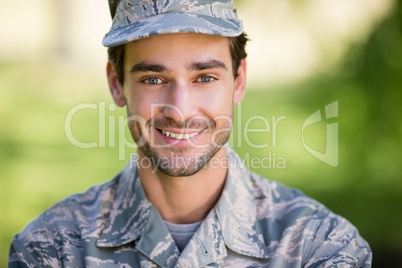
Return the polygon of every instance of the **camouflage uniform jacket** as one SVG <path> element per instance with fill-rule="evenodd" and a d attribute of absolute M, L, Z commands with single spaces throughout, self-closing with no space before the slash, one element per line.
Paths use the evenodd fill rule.
<path fill-rule="evenodd" d="M 230 165 L 224 189 L 218 202 L 205 219 L 182 253 L 180 254 L 158 211 L 150 204 L 145 195 L 138 176 L 136 165 L 129 165 L 112 181 L 89 189 L 86 193 L 74 195 L 58 203 L 43 213 L 20 233 L 14 237 L 10 250 L 9 267 L 191 267 L 371 267 L 371 252 L 368 245 L 349 222 L 331 212 L 322 205 L 295 190 L 290 189 L 276 182 L 270 181 L 248 171 L 235 153 L 229 148 L 228 157 Z"/>

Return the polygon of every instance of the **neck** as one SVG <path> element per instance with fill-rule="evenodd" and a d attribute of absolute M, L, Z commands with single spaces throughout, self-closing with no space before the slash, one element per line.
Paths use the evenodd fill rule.
<path fill-rule="evenodd" d="M 140 178 L 142 184 L 146 195 L 148 199 L 158 211 L 164 220 L 170 222 L 180 224 L 190 223 L 202 221 L 217 202 L 223 189 L 227 172 L 227 166 L 219 165 L 212 167 L 212 165 L 208 165 L 195 174 L 187 177 L 172 177 L 165 174 L 158 170 L 154 171 L 154 167 L 142 168 L 137 165 Z M 226 157 L 226 149 L 222 147 L 214 157 L 214 160 L 219 159 L 219 161 Z M 138 150 L 138 160 L 141 161 L 145 156 Z"/>

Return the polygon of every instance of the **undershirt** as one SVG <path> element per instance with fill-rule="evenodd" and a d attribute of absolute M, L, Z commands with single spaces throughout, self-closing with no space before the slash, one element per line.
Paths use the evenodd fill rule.
<path fill-rule="evenodd" d="M 203 221 L 189 224 L 177 224 L 164 221 L 166 225 L 168 230 L 171 234 L 176 244 L 176 245 L 180 252 L 184 249 L 194 234 L 198 229 Z"/>

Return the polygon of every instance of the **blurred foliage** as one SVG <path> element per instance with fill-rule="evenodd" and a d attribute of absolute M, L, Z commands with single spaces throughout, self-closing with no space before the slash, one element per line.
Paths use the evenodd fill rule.
<path fill-rule="evenodd" d="M 270 150 L 288 161 L 286 170 L 275 169 L 267 170 L 256 169 L 255 171 L 273 179 L 282 181 L 288 185 L 301 189 L 310 196 L 320 201 L 337 213 L 345 217 L 358 227 L 362 236 L 368 240 L 374 252 L 373 267 L 402 267 L 399 254 L 402 250 L 402 227 L 400 223 L 402 218 L 402 105 L 402 4 L 398 1 L 393 13 L 378 26 L 366 42 L 352 47 L 340 65 L 330 73 L 320 74 L 305 83 L 271 90 L 249 91 L 241 107 L 243 122 L 262 108 L 267 119 L 273 116 L 287 115 L 286 119 L 278 125 L 278 147 L 257 151 L 243 144 L 237 149 L 242 156 L 251 153 L 262 156 L 267 155 Z M 315 111 L 336 100 L 339 100 L 339 166 L 333 168 L 319 161 L 307 153 L 301 145 L 301 127 L 305 119 Z M 325 123 L 321 122 L 310 135 L 316 134 L 316 142 L 313 147 L 317 147 L 325 151 L 325 138 L 317 142 L 317 137 L 326 137 Z M 271 139 L 273 135 L 265 137 Z"/>
<path fill-rule="evenodd" d="M 401 118 L 402 92 L 402 5 L 398 2 L 394 12 L 381 23 L 366 42 L 351 48 L 343 63 L 329 73 L 321 73 L 302 84 L 268 88 L 263 85 L 255 90 L 249 89 L 243 102 L 235 110 L 236 120 L 230 142 L 243 158 L 258 158 L 271 157 L 270 168 L 263 169 L 249 165 L 252 170 L 269 178 L 300 189 L 310 196 L 318 200 L 335 212 L 349 219 L 369 242 L 374 252 L 374 267 L 402 267 L 399 255 L 402 250 L 402 164 L 402 122 Z M 1 82 L 0 111 L 0 168 L 2 175 L 0 182 L 0 263 L 6 263 L 8 249 L 12 236 L 41 212 L 67 195 L 82 191 L 95 184 L 109 180 L 125 165 L 132 148 L 124 153 L 124 160 L 119 160 L 119 147 L 111 146 L 113 140 L 118 146 L 119 140 L 113 133 L 105 132 L 106 146 L 102 148 L 80 149 L 69 142 L 64 131 L 65 118 L 72 107 L 83 102 L 96 104 L 98 108 L 105 103 L 105 111 L 86 109 L 77 113 L 72 122 L 73 135 L 83 141 L 99 141 L 98 131 L 101 123 L 118 129 L 118 118 L 124 115 L 124 109 L 112 109 L 105 81 L 99 81 L 80 71 L 71 72 L 42 61 L 41 66 L 18 63 L 0 63 Z M 325 152 L 326 123 L 339 122 L 339 165 L 334 168 L 311 156 L 303 147 L 301 140 L 301 131 L 304 120 L 317 110 L 334 101 L 339 101 L 339 118 L 323 121 L 306 130 L 306 142 L 313 147 Z M 244 133 L 243 129 L 246 124 L 255 129 L 266 127 L 261 120 L 248 121 L 256 115 L 266 118 L 271 129 L 262 133 Z M 282 116 L 287 117 L 277 123 L 276 133 L 273 129 L 274 120 Z M 255 149 L 253 145 L 269 144 L 267 148 Z M 286 168 L 278 164 L 281 160 L 285 160 Z"/>

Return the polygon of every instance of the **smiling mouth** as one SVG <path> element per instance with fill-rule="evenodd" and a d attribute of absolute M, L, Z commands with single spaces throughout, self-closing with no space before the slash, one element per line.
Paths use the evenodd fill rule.
<path fill-rule="evenodd" d="M 159 129 L 160 132 L 166 136 L 174 139 L 181 140 L 188 139 L 193 137 L 200 133 L 201 131 L 190 133 L 182 134 L 184 133 L 173 133 Z"/>

